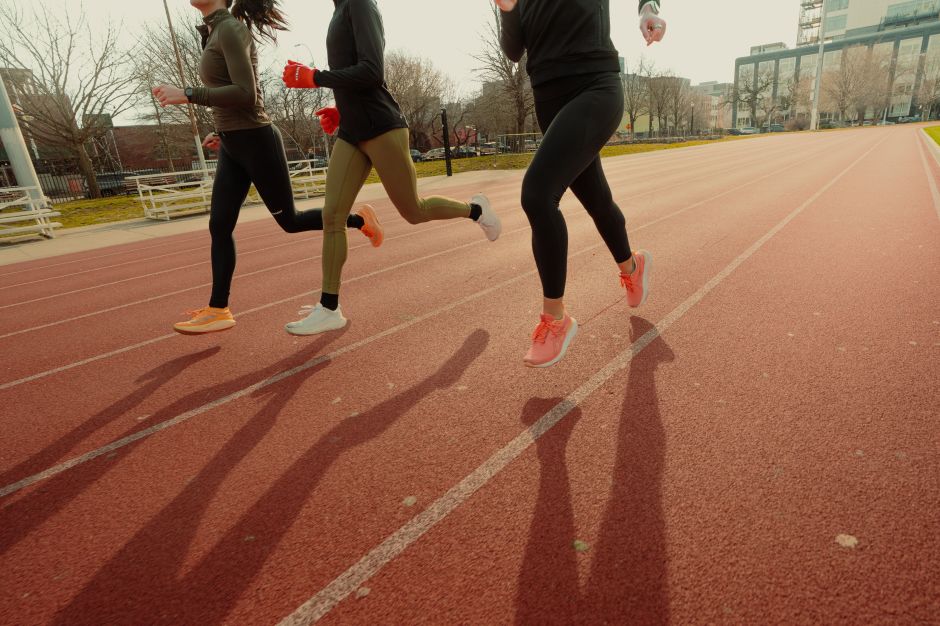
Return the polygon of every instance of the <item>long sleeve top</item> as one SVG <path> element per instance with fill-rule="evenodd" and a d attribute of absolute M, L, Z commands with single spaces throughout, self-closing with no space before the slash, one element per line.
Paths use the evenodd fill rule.
<path fill-rule="evenodd" d="M 619 55 L 611 40 L 609 0 L 567 0 L 563 2 L 551 2 L 544 0 L 520 0 L 512 11 L 501 13 L 500 44 L 507 57 L 516 62 L 527 52 L 527 69 L 534 87 L 553 79 L 569 76 L 620 70 Z M 639 10 L 654 0 L 639 0 Z"/>
<path fill-rule="evenodd" d="M 330 70 L 317 70 L 314 79 L 318 86 L 332 89 L 340 117 L 339 138 L 354 144 L 377 136 L 395 128 L 406 128 L 407 124 L 399 106 L 389 91 L 384 76 L 384 58 L 385 38 L 383 22 L 375 0 L 334 0 L 335 8 L 327 33 L 327 53 Z"/>
<path fill-rule="evenodd" d="M 199 71 L 204 86 L 193 88 L 192 102 L 201 105 L 211 107 L 216 129 L 220 131 L 229 131 L 261 127 L 272 124 L 265 111 L 263 98 L 257 75 L 257 54 L 253 37 L 246 26 L 232 15 L 227 9 L 220 9 L 205 17 L 203 25 L 199 27 L 202 37 L 203 52 L 201 57 Z"/>

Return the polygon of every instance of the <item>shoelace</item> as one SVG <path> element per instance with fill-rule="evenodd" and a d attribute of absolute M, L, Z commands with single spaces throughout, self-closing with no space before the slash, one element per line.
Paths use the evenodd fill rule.
<path fill-rule="evenodd" d="M 634 292 L 634 287 L 631 276 L 625 274 L 621 274 L 621 284 L 624 288 L 630 292 Z"/>
<path fill-rule="evenodd" d="M 561 331 L 562 325 L 544 321 L 540 321 L 532 335 L 533 342 L 544 343 L 549 332 L 558 335 Z"/>
<path fill-rule="evenodd" d="M 200 316 L 206 313 L 209 307 L 204 307 L 194 310 L 186 311 L 185 314 L 193 317 Z"/>

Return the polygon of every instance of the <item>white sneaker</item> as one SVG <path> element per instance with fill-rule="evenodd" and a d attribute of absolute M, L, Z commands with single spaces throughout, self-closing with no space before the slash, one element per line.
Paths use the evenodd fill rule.
<path fill-rule="evenodd" d="M 482 194 L 477 194 L 471 199 L 470 203 L 475 204 L 481 207 L 482 211 L 481 217 L 476 221 L 484 232 L 487 238 L 491 241 L 497 240 L 501 232 L 501 221 L 498 215 L 492 210 L 488 198 Z"/>
<path fill-rule="evenodd" d="M 286 324 L 285 329 L 289 334 L 302 336 L 313 335 L 329 331 L 343 328 L 347 323 L 347 319 L 343 316 L 340 307 L 335 311 L 326 308 L 318 303 L 304 319 Z"/>

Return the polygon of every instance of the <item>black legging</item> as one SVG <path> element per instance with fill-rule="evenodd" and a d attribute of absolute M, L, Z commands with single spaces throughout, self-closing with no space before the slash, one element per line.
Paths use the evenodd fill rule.
<path fill-rule="evenodd" d="M 252 183 L 271 214 L 284 231 L 291 233 L 323 229 L 322 212 L 318 209 L 298 212 L 295 206 L 288 165 L 280 132 L 271 125 L 253 129 L 219 132 L 221 143 L 212 194 L 209 227 L 212 241 L 211 250 L 213 284 L 209 307 L 227 308 L 231 283 L 236 263 L 236 252 L 233 234 L 241 208 Z"/>
<path fill-rule="evenodd" d="M 596 227 L 617 263 L 628 261 L 631 255 L 623 214 L 614 201 L 602 169 L 599 152 L 621 123 L 623 111 L 623 90 L 618 73 L 607 72 L 598 74 L 557 79 L 534 89 L 537 120 L 544 134 L 540 145 L 525 175 L 522 190 L 522 205 L 532 227 L 532 246 L 545 297 L 554 299 L 564 297 L 567 269 L 568 237 L 565 221 L 558 204 L 566 189 L 570 188 L 594 220 Z"/>

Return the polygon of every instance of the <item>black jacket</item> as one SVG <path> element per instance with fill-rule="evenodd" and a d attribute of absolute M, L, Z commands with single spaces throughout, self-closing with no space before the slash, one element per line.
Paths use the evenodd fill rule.
<path fill-rule="evenodd" d="M 316 84 L 333 90 L 337 108 L 341 117 L 338 137 L 353 144 L 372 138 L 396 128 L 406 128 L 407 124 L 399 106 L 390 93 L 384 80 L 384 55 L 385 39 L 382 19 L 375 0 L 334 0 L 335 10 L 328 29 L 327 44 L 329 71 L 318 70 L 315 75 Z"/>
<path fill-rule="evenodd" d="M 610 38 L 610 21 L 609 0 L 520 0 L 511 12 L 501 12 L 500 44 L 505 54 L 513 61 L 519 61 L 527 51 L 527 68 L 533 87 L 556 78 L 568 76 L 620 70 L 619 55 Z M 653 0 L 638 0 L 640 9 Z"/>

